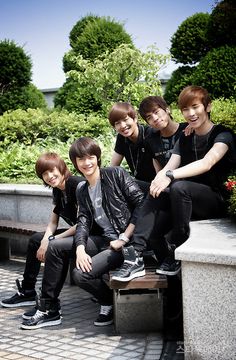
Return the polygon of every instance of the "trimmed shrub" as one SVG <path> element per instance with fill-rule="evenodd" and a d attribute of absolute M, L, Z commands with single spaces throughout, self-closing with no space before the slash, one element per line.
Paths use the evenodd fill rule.
<path fill-rule="evenodd" d="M 203 58 L 209 49 L 208 45 L 208 41 L 206 32 L 208 25 L 210 15 L 207 13 L 197 13 L 190 17 L 189 17 L 181 23 L 177 30 L 174 34 L 171 39 L 171 45 L 170 52 L 174 59 L 176 63 L 189 64 L 194 64 L 201 60 L 202 56 Z"/>
<path fill-rule="evenodd" d="M 225 46 L 224 47 L 216 48 L 207 53 L 207 54 L 196 67 L 190 79 L 191 79 L 192 84 L 202 86 L 206 88 L 214 99 L 221 97 L 228 98 L 232 96 L 235 97 L 236 77 L 235 79 L 236 69 L 236 46 L 233 47 Z"/>

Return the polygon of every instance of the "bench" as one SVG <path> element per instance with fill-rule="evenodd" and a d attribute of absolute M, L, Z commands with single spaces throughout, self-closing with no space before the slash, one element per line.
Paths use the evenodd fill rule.
<path fill-rule="evenodd" d="M 167 288 L 167 278 L 163 275 L 159 275 L 155 273 L 155 266 L 151 265 L 145 265 L 146 274 L 143 277 L 139 277 L 127 282 L 121 282 L 112 280 L 112 271 L 109 275 L 109 286 L 113 291 L 114 317 L 115 333 L 135 332 L 156 331 L 162 330 L 163 316 L 163 302 L 162 289 Z"/>
<path fill-rule="evenodd" d="M 22 242 L 29 238 L 33 233 L 38 232 L 42 232 L 46 230 L 46 225 L 42 224 L 36 224 L 19 222 L 11 220 L 0 220 L 0 260 L 8 260 L 11 255 L 11 240 L 15 240 L 20 243 L 19 245 L 22 249 Z"/>

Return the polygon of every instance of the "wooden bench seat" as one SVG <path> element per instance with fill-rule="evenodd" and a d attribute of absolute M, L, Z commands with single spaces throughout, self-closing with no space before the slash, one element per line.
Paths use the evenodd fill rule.
<path fill-rule="evenodd" d="M 125 290 L 132 289 L 151 289 L 166 288 L 167 286 L 167 281 L 166 276 L 162 275 L 157 275 L 154 268 L 152 269 L 148 268 L 150 269 L 146 269 L 146 273 L 145 276 L 139 277 L 127 282 L 121 282 L 113 280 L 112 279 L 112 272 L 109 281 L 109 287 L 112 289 L 127 289 Z"/>
<path fill-rule="evenodd" d="M 46 225 L 42 224 L 38 224 L 26 223 L 10 220 L 0 220 L 0 260 L 7 260 L 10 258 L 11 254 L 11 239 L 18 240 L 22 240 L 22 238 L 29 238 L 33 233 L 37 232 L 41 232 L 45 231 L 46 227 Z"/>
<path fill-rule="evenodd" d="M 9 220 L 0 220 L 0 231 L 13 232 L 19 233 L 21 234 L 32 235 L 33 233 L 38 232 L 45 231 L 46 225 L 42 224 L 35 224 L 25 223 Z"/>

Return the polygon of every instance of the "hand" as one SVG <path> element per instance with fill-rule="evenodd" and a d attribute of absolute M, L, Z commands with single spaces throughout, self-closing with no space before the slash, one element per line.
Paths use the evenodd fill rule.
<path fill-rule="evenodd" d="M 191 133 L 195 130 L 190 126 L 192 125 L 190 125 L 186 126 L 186 127 L 183 131 L 186 137 L 187 136 L 191 135 Z"/>
<path fill-rule="evenodd" d="M 79 268 L 84 272 L 90 272 L 92 269 L 92 260 L 90 256 L 86 253 L 84 249 L 78 247 L 76 253 L 76 267 Z"/>
<path fill-rule="evenodd" d="M 45 256 L 48 246 L 49 241 L 46 239 L 45 239 L 41 241 L 41 244 L 36 254 L 36 257 L 39 261 L 44 262 L 45 260 Z"/>
<path fill-rule="evenodd" d="M 156 179 L 151 182 L 150 189 L 150 194 L 154 197 L 158 197 L 162 191 L 164 191 L 169 185 L 171 181 L 171 179 L 165 175 L 162 176 L 158 178 L 160 179 Z"/>
<path fill-rule="evenodd" d="M 118 240 L 114 240 L 110 241 L 110 247 L 116 251 L 118 251 L 125 245 L 125 241 L 124 240 L 116 239 Z"/>

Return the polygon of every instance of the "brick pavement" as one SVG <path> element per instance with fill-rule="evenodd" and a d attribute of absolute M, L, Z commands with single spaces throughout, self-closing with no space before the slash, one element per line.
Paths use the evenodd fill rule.
<path fill-rule="evenodd" d="M 19 328 L 22 313 L 28 309 L 27 307 L 8 309 L 0 307 L 0 360 L 17 360 L 36 359 L 59 360 L 63 359 L 70 360 L 106 359 L 119 360 L 135 359 L 140 360 L 159 360 L 162 347 L 162 337 L 160 333 L 148 333 L 126 334 L 118 335 L 115 333 L 113 325 L 102 327 L 94 327 L 93 322 L 99 311 L 99 306 L 91 301 L 90 295 L 80 289 L 76 286 L 72 286 L 65 284 L 61 296 L 61 301 L 63 318 L 61 325 L 34 330 L 23 330 Z M 0 262 L 0 298 L 4 298 L 12 295 L 15 291 L 15 279 L 20 278 L 24 267 L 24 263 L 15 261 Z"/>

